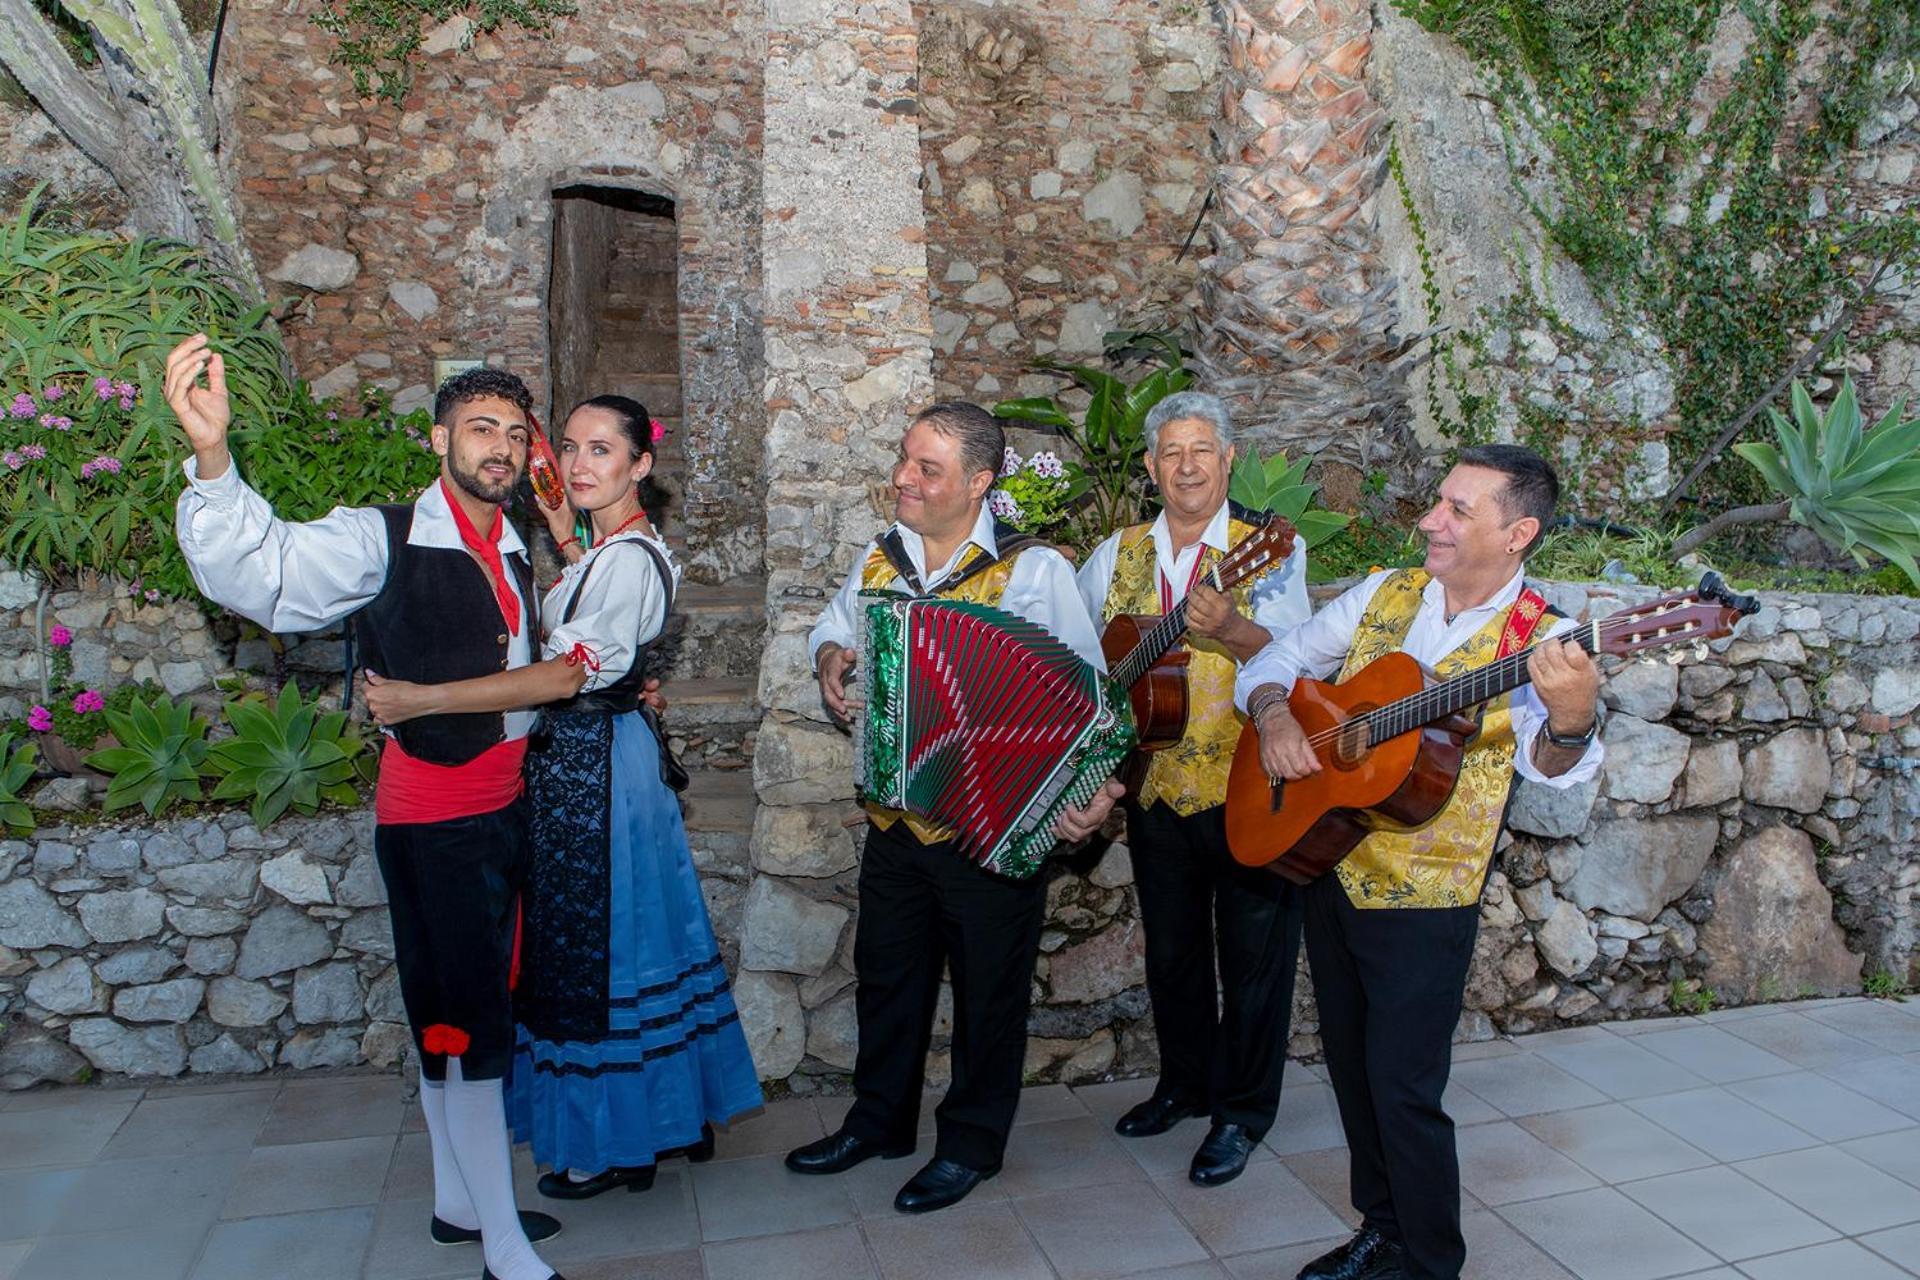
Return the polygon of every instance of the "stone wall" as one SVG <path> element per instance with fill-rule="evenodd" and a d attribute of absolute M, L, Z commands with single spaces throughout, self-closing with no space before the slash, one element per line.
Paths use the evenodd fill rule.
<path fill-rule="evenodd" d="M 520 33 L 474 34 L 461 16 L 432 32 L 416 87 L 403 107 L 359 99 L 346 76 L 329 64 L 330 40 L 299 13 L 267 0 L 247 0 L 230 14 L 222 73 L 234 108 L 232 165 L 241 186 L 245 233 L 272 290 L 295 304 L 283 326 L 297 363 L 322 395 L 370 383 L 394 390 L 403 408 L 427 401 L 434 358 L 486 358 L 523 374 L 543 401 L 550 391 L 547 309 L 555 189 L 582 184 L 631 189 L 672 200 L 679 239 L 680 362 L 685 418 L 677 490 L 702 496 L 684 511 L 689 574 L 707 582 L 759 570 L 761 525 L 738 517 L 760 506 L 760 107 L 763 45 L 759 4 L 587 3 L 548 40 Z"/>
<path fill-rule="evenodd" d="M 1859 990 L 1867 977 L 1917 980 L 1914 897 L 1920 882 L 1920 600 L 1783 595 L 1702 657 L 1642 659 L 1614 672 L 1606 685 L 1608 764 L 1595 783 L 1565 792 L 1522 786 L 1482 910 L 1482 930 L 1460 1031 L 1462 1039 L 1666 1012 L 1676 999 L 1747 1003 Z M 397 1061 L 404 1047 L 380 882 L 371 857 L 370 813 L 286 819 L 262 835 L 241 815 L 42 829 L 31 840 L 0 843 L 0 1016 L 8 1020 L 0 1077 L 66 1077 L 81 1066 L 146 1075 Z M 792 709 L 764 724 L 754 770 L 763 803 L 751 837 L 743 901 L 736 880 L 708 877 L 745 1020 L 763 1073 L 801 1091 L 838 1087 L 852 1064 L 851 950 L 858 851 L 844 738 Z M 1051 873 L 1027 1067 L 1036 1080 L 1151 1071 L 1156 1060 L 1130 854 L 1121 844 L 1065 860 Z M 1548 594 L 1564 610 L 1604 615 L 1654 594 L 1642 588 L 1556 584 Z M 1293 1051 L 1316 1051 L 1316 1018 L 1305 982 L 1296 1001 Z M 944 1000 L 929 1078 L 944 1079 L 949 1028 Z M 798 673 L 780 695 L 794 708 L 810 684 Z"/>
<path fill-rule="evenodd" d="M 384 890 L 373 858 L 371 810 L 349 815 L 283 819 L 263 835 L 241 814 L 141 824 L 41 829 L 30 841 L 0 841 L 0 1014 L 6 1021 L 0 1048 L 0 1088 L 84 1077 L 87 1070 L 142 1076 L 255 1073 L 274 1067 L 393 1065 L 405 1054 L 407 1041 Z"/>
<path fill-rule="evenodd" d="M 1122 322 L 1178 322 L 1193 304 L 1204 239 L 1180 255 L 1205 197 L 1211 163 L 1207 123 L 1216 106 L 1220 52 L 1218 32 L 1203 7 L 1170 21 L 1162 4 L 1131 0 L 1104 6 L 1097 16 L 1069 6 L 1024 0 L 1011 4 L 940 3 L 919 6 L 923 167 L 937 393 L 982 401 L 1050 392 L 1061 380 L 1029 369 L 1034 357 L 1098 358 L 1103 332 Z"/>

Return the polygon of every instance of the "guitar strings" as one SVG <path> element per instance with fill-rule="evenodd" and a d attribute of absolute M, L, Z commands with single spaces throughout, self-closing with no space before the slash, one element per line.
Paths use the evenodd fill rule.
<path fill-rule="evenodd" d="M 1425 725 L 1449 712 L 1489 700 L 1526 682 L 1517 677 L 1539 645 L 1562 638 L 1549 635 L 1508 656 L 1308 736 L 1306 741 L 1315 748 L 1332 743 L 1356 725 L 1363 725 L 1368 731 L 1370 744 L 1385 741 Z M 1637 613 L 1582 625 L 1562 637 L 1577 644 L 1586 652 L 1593 653 L 1599 634 L 1642 627 L 1659 614 Z M 1471 687 L 1474 691 L 1461 696 L 1460 689 Z M 1698 601 L 1691 601 L 1673 608 L 1688 607 Z M 1385 733 L 1376 731 L 1396 724 Z"/>

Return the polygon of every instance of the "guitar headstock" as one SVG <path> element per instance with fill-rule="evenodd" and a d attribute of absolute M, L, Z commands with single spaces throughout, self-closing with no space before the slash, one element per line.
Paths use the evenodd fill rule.
<path fill-rule="evenodd" d="M 1217 567 L 1218 587 L 1223 590 L 1245 580 L 1262 574 L 1283 563 L 1292 553 L 1296 537 L 1295 527 L 1283 518 L 1275 516 L 1264 526 L 1257 528 L 1232 547 Z"/>
<path fill-rule="evenodd" d="M 1717 573 L 1706 573 L 1698 587 L 1619 612 L 1591 625 L 1594 652 L 1626 655 L 1669 645 L 1699 644 L 1731 634 L 1740 619 L 1760 609 L 1757 598 L 1732 593 Z"/>

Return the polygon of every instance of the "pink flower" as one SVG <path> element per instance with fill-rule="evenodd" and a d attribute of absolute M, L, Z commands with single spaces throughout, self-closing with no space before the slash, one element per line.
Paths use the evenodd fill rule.
<path fill-rule="evenodd" d="M 48 641 L 51 646 L 58 648 L 63 648 L 72 644 L 74 637 L 72 631 L 64 625 L 56 624 L 49 629 Z"/>
<path fill-rule="evenodd" d="M 22 445 L 19 451 L 21 457 L 28 460 L 43 460 L 47 455 L 45 446 L 35 443 Z"/>
<path fill-rule="evenodd" d="M 112 380 L 103 376 L 98 376 L 93 383 L 93 388 L 98 398 L 102 400 L 112 399 L 115 394 L 115 388 Z"/>
<path fill-rule="evenodd" d="M 33 731 L 43 733 L 50 731 L 54 725 L 50 710 L 44 706 L 36 705 L 29 710 L 27 718 L 28 727 Z"/>
<path fill-rule="evenodd" d="M 655 418 L 649 418 L 651 440 L 656 443 L 664 439 L 667 432 L 665 425 L 659 420 Z"/>
<path fill-rule="evenodd" d="M 10 450 L 0 455 L 0 460 L 11 470 L 17 471 L 24 464 L 19 454 Z"/>
<path fill-rule="evenodd" d="M 72 420 L 64 416 L 51 414 L 43 414 L 39 420 L 40 425 L 49 429 L 63 431 L 69 431 L 72 426 Z"/>
<path fill-rule="evenodd" d="M 74 697 L 72 707 L 75 714 L 87 714 L 104 709 L 104 700 L 101 694 L 88 688 Z"/>
<path fill-rule="evenodd" d="M 17 395 L 11 403 L 9 411 L 12 417 L 21 419 L 32 418 L 38 410 L 37 403 L 30 394 L 23 392 Z"/>
<path fill-rule="evenodd" d="M 111 455 L 100 455 L 81 466 L 79 473 L 83 479 L 90 479 L 100 474 L 118 474 L 122 468 L 120 461 Z"/>
<path fill-rule="evenodd" d="M 66 394 L 65 388 L 57 383 L 52 383 L 44 387 L 42 393 L 42 398 L 49 402 L 56 401 Z"/>
<path fill-rule="evenodd" d="M 144 598 L 149 602 L 158 602 L 161 598 L 161 593 L 156 589 L 147 589 L 144 593 Z"/>
<path fill-rule="evenodd" d="M 137 389 L 134 384 L 126 381 L 116 381 L 113 385 L 115 393 L 123 398 L 129 398 L 137 395 Z"/>

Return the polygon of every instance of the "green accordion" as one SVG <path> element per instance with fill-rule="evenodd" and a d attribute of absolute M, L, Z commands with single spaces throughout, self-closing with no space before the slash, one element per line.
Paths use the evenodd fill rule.
<path fill-rule="evenodd" d="M 990 871 L 1018 879 L 1038 872 L 1056 842 L 1052 825 L 1065 806 L 1085 807 L 1133 747 L 1136 738 L 1129 701 L 1109 680 L 1044 628 L 994 607 L 935 598 L 863 593 L 859 668 L 867 685 L 866 707 L 855 719 L 856 786 L 863 801 L 911 813 L 956 832 L 961 852 Z"/>

